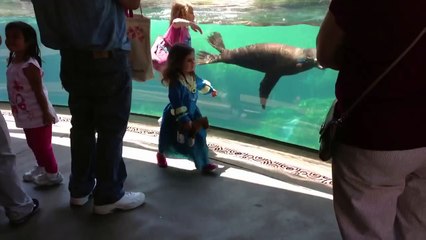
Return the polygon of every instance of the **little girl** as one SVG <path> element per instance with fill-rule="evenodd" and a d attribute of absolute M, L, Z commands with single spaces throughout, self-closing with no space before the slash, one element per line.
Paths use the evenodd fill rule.
<path fill-rule="evenodd" d="M 166 63 L 161 60 L 162 56 L 158 61 L 155 57 L 157 51 L 168 51 L 174 44 L 178 43 L 182 43 L 191 46 L 191 38 L 190 33 L 188 28 L 191 27 L 191 29 L 202 34 L 202 30 L 194 21 L 195 17 L 192 5 L 188 2 L 184 1 L 174 1 L 172 4 L 170 22 L 169 28 L 163 37 L 163 42 L 159 45 L 163 46 L 153 46 L 152 52 L 153 58 L 153 68 L 162 73 L 165 67 L 166 67 Z M 163 47 L 168 49 L 163 49 Z"/>
<path fill-rule="evenodd" d="M 175 44 L 171 49 L 167 61 L 167 66 L 164 72 L 164 77 L 163 81 L 169 88 L 169 97 L 170 103 L 165 107 L 162 118 L 159 140 L 159 150 L 157 154 L 157 162 L 159 167 L 167 167 L 167 163 L 165 155 L 176 157 L 184 156 L 194 161 L 196 168 L 204 172 L 210 172 L 216 169 L 217 165 L 210 162 L 208 155 L 208 147 L 206 141 L 206 130 L 203 128 L 196 132 L 194 141 L 191 140 L 187 132 L 192 129 L 192 123 L 202 118 L 201 112 L 197 106 L 198 91 L 204 94 L 212 94 L 212 96 L 216 96 L 214 89 L 208 81 L 202 79 L 195 75 L 195 64 L 194 49 L 184 44 Z M 179 128 L 188 131 L 183 133 L 178 131 Z M 185 136 L 181 140 L 181 134 Z"/>
<path fill-rule="evenodd" d="M 51 143 L 52 133 L 52 124 L 57 122 L 58 119 L 52 105 L 49 101 L 47 95 L 47 91 L 42 80 L 43 72 L 41 68 L 41 62 L 40 51 L 38 45 L 36 32 L 30 25 L 23 22 L 18 21 L 8 23 L 5 28 L 6 38 L 5 43 L 10 52 L 8 61 L 7 76 L 7 89 L 12 112 L 15 119 L 16 125 L 24 130 L 28 145 L 34 153 L 38 165 L 31 170 L 25 173 L 23 177 L 24 181 L 32 181 L 38 185 L 45 186 L 55 185 L 61 183 L 63 179 L 62 175 L 58 170 L 57 162 L 54 155 Z"/>
<path fill-rule="evenodd" d="M 189 2 L 181 1 L 174 1 L 172 5 L 171 12 L 170 24 L 171 28 L 170 29 L 171 35 L 170 42 L 171 46 L 177 43 L 182 43 L 191 46 L 191 39 L 188 27 L 191 27 L 191 29 L 202 34 L 201 28 L 194 22 L 195 18 L 193 7 Z"/>

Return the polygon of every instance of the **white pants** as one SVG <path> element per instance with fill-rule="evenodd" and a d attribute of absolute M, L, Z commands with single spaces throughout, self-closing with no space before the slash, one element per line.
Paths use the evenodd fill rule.
<path fill-rule="evenodd" d="M 400 151 L 376 151 L 366 150 L 345 145 L 339 145 L 333 155 L 332 169 L 333 173 L 333 185 L 334 207 L 337 220 L 343 239 L 364 240 L 370 239 L 391 240 L 395 239 L 420 240 L 426 239 L 426 148 L 422 148 Z"/>
<path fill-rule="evenodd" d="M 7 126 L 4 117 L 0 112 L 0 206 L 4 206 L 6 214 L 10 219 L 19 219 L 25 216 L 30 213 L 33 209 L 34 205 L 32 199 L 25 193 L 20 184 L 21 182 L 18 178 L 15 169 L 15 156 L 12 152 L 10 146 L 10 138 Z"/>

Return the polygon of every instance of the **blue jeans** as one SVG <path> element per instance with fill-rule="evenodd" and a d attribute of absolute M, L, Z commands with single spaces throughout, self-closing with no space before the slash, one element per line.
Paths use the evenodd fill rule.
<path fill-rule="evenodd" d="M 122 156 L 123 138 L 126 130 L 130 112 L 132 85 L 128 61 L 128 52 L 120 50 L 111 51 L 99 56 L 90 51 L 61 50 L 61 77 L 62 85 L 69 94 L 68 105 L 72 116 L 70 133 L 71 145 L 71 172 L 69 186 L 71 197 L 77 198 L 86 196 L 93 192 L 95 205 L 101 205 L 113 203 L 117 201 L 124 195 L 123 184 L 127 176 L 126 168 Z"/>

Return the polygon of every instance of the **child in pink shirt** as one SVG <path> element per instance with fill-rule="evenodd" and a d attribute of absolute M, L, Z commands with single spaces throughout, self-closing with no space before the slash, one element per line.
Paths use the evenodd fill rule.
<path fill-rule="evenodd" d="M 42 80 L 43 72 L 41 68 L 41 64 L 40 51 L 38 46 L 36 32 L 29 24 L 17 21 L 13 22 L 7 24 L 5 29 L 6 35 L 6 45 L 10 52 L 7 71 L 7 88 L 12 111 L 17 127 L 23 128 L 26 136 L 27 142 L 34 154 L 38 165 L 31 170 L 25 173 L 23 177 L 24 181 L 34 182 L 38 185 L 46 186 L 59 184 L 64 179 L 58 169 L 57 162 L 54 155 L 51 142 L 52 134 L 52 125 L 58 121 L 55 111 L 47 96 L 47 91 Z"/>
<path fill-rule="evenodd" d="M 153 66 L 157 71 L 162 72 L 166 66 L 167 57 L 169 49 L 176 43 L 181 43 L 191 47 L 191 38 L 189 30 L 189 27 L 196 32 L 202 33 L 202 29 L 194 22 L 195 18 L 194 11 L 192 6 L 189 2 L 178 0 L 180 1 L 174 1 L 172 5 L 171 11 L 170 26 L 164 36 L 157 39 L 153 46 L 151 50 L 153 61 Z"/>

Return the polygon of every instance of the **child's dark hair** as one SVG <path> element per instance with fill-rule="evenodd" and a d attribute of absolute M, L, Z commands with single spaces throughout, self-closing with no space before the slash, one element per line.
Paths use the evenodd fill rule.
<path fill-rule="evenodd" d="M 194 52 L 193 48 L 188 46 L 188 45 L 177 43 L 179 44 L 172 45 L 174 46 L 170 49 L 169 54 L 167 60 L 167 65 L 164 71 L 163 72 L 163 78 L 162 83 L 166 83 L 170 86 L 175 84 L 179 79 L 179 75 L 183 75 L 182 69 L 184 62 L 185 58 L 189 55 Z"/>
<path fill-rule="evenodd" d="M 20 21 L 15 21 L 7 24 L 5 28 L 5 30 L 6 34 L 9 30 L 15 29 L 21 31 L 23 35 L 25 43 L 27 44 L 27 50 L 25 54 L 25 60 L 27 60 L 31 57 L 36 59 L 41 67 L 42 64 L 40 51 L 37 40 L 37 34 L 34 28 L 30 25 L 24 22 Z M 8 62 L 9 66 L 13 59 L 14 52 L 10 52 Z"/>

